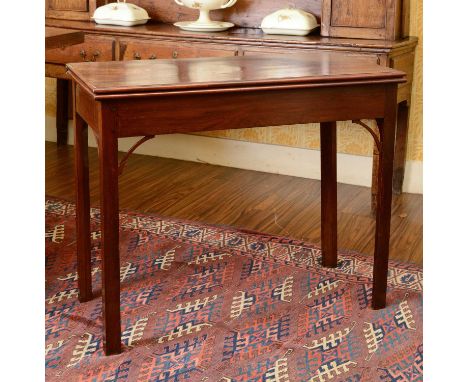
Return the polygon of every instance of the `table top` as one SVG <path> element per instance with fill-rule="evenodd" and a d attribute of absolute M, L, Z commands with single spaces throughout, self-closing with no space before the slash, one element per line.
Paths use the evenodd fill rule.
<path fill-rule="evenodd" d="M 78 44 L 84 42 L 84 32 L 82 31 L 63 29 L 64 28 L 45 27 L 45 46 L 46 50 Z"/>
<path fill-rule="evenodd" d="M 104 62 L 87 62 L 66 64 L 71 76 L 91 93 L 96 96 L 136 93 L 144 93 L 222 89 L 231 88 L 257 88 L 261 87 L 305 85 L 330 86 L 336 85 L 379 82 L 405 82 L 406 73 L 371 63 L 367 60 L 334 53 L 316 52 L 304 56 L 296 56 L 272 55 L 206 58 Z"/>

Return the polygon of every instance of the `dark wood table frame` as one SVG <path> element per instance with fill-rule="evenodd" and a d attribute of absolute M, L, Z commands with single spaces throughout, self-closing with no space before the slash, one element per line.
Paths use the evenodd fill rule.
<path fill-rule="evenodd" d="M 118 138 L 144 136 L 143 140 L 161 134 L 280 125 L 320 122 L 322 189 L 322 265 L 328 267 L 337 267 L 337 186 L 336 163 L 336 121 L 347 120 L 377 119 L 379 134 L 373 133 L 379 148 L 379 166 L 372 301 L 372 308 L 377 309 L 385 307 L 387 282 L 392 193 L 392 184 L 398 84 L 405 81 L 405 74 L 392 69 L 329 56 L 321 52 L 313 57 L 301 58 L 269 57 L 235 57 L 229 58 L 125 62 L 82 63 L 67 65 L 73 82 L 75 132 L 77 245 L 79 301 L 84 302 L 92 299 L 88 149 L 88 124 L 96 136 L 99 148 L 102 255 L 102 286 L 104 337 L 104 347 L 106 355 L 119 353 L 121 348 L 118 177 L 120 171 L 118 159 Z M 220 79 L 213 67 L 232 67 L 232 73 Z M 190 71 L 196 66 L 200 79 Z"/>

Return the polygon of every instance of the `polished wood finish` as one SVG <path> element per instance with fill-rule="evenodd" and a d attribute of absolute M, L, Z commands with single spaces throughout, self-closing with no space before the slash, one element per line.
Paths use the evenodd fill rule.
<path fill-rule="evenodd" d="M 245 57 L 195 59 L 113 62 L 103 62 L 98 65 L 90 63 L 72 63 L 67 65 L 72 77 L 81 84 L 83 89 L 89 92 L 96 99 L 119 98 L 122 93 L 126 99 L 137 96 L 151 94 L 165 95 L 182 91 L 198 91 L 204 94 L 215 92 L 223 92 L 227 89 L 238 91 L 242 89 L 288 89 L 293 86 L 300 88 L 342 86 L 347 85 L 401 83 L 405 81 L 403 72 L 369 63 L 365 60 L 348 60 L 345 56 L 330 54 L 326 52 L 315 52 L 306 56 L 291 57 L 283 55 L 275 56 L 243 56 Z"/>
<path fill-rule="evenodd" d="M 258 57 L 250 56 L 203 59 L 159 60 L 154 61 L 77 63 L 66 65 L 76 86 L 75 97 L 76 112 L 92 127 L 99 144 L 102 246 L 103 250 L 103 295 L 106 355 L 120 352 L 119 268 L 118 181 L 117 141 L 119 137 L 201 131 L 222 127 L 226 129 L 310 122 L 326 122 L 351 119 L 378 118 L 381 124 L 382 147 L 380 151 L 379 196 L 376 217 L 377 224 L 376 235 L 375 262 L 379 268 L 374 274 L 374 308 L 382 308 L 385 304 L 385 294 L 387 279 L 390 217 L 391 211 L 394 132 L 398 84 L 405 81 L 405 73 L 365 62 L 351 61 L 339 56 L 324 53 L 303 57 L 288 58 L 284 56 Z M 336 180 L 336 125 L 322 124 L 324 160 L 331 161 L 323 165 L 322 180 L 327 192 L 322 203 L 326 204 L 322 228 L 325 232 L 326 248 L 335 252 L 326 254 L 325 263 L 336 258 Z"/>
<path fill-rule="evenodd" d="M 392 187 L 395 134 L 396 124 L 397 89 L 388 87 L 386 91 L 385 118 L 377 120 L 380 133 L 380 139 L 381 145 L 379 155 L 378 189 L 377 200 L 375 242 L 373 275 L 372 308 L 377 309 L 385 308 L 386 303 L 386 296 L 388 269 L 390 225 L 391 221 Z"/>
<path fill-rule="evenodd" d="M 106 3 L 106 0 L 45 0 L 45 11 L 46 17 L 62 19 L 73 20 L 89 20 L 92 15 L 97 7 L 102 5 Z"/>
<path fill-rule="evenodd" d="M 120 41 L 120 60 L 143 60 L 147 59 L 152 60 L 159 59 L 182 58 L 213 57 L 226 57 L 238 55 L 238 51 L 235 47 L 225 46 L 221 44 L 211 44 L 207 46 L 200 44 L 195 45 L 187 43 L 182 43 L 146 41 L 142 41 L 138 39 L 125 39 Z"/>
<path fill-rule="evenodd" d="M 45 27 L 45 48 L 46 50 L 58 48 L 64 48 L 71 45 L 75 45 L 84 42 L 84 32 L 80 31 L 72 30 L 68 30 L 61 28 Z"/>
<path fill-rule="evenodd" d="M 334 37 L 359 38 L 391 40 L 395 40 L 407 36 L 409 17 L 409 2 L 404 0 L 323 0 L 322 8 L 321 31 L 321 36 Z"/>
<path fill-rule="evenodd" d="M 92 299 L 91 251 L 90 234 L 90 209 L 89 186 L 89 171 L 88 148 L 88 126 L 81 116 L 75 112 L 74 114 L 75 140 L 75 190 L 76 212 L 77 252 L 77 267 L 78 279 L 79 301 L 83 303 Z"/>
<path fill-rule="evenodd" d="M 105 36 L 90 35 L 86 34 L 83 43 L 71 46 L 65 49 L 61 48 L 50 49 L 46 51 L 45 56 L 46 64 L 62 64 L 69 62 L 107 61 L 111 61 L 115 58 L 114 53 L 115 39 Z"/>
<path fill-rule="evenodd" d="M 62 78 L 58 78 L 56 88 L 56 121 L 57 145 L 63 145 L 67 144 L 68 137 L 69 95 L 69 81 Z M 53 49 L 62 50 L 72 45 L 80 44 L 84 42 L 84 32 L 51 27 L 45 27 L 45 47 L 46 51 Z"/>
<path fill-rule="evenodd" d="M 132 154 L 129 159 L 123 173 L 119 178 L 119 201 L 121 209 L 157 214 L 161 216 L 204 222 L 208 224 L 225 225 L 303 240 L 314 243 L 321 243 L 321 182 L 317 180 L 226 167 L 137 154 Z M 373 255 L 375 220 L 369 209 L 369 188 L 338 183 L 338 249 L 351 249 L 369 256 Z M 393 196 L 390 243 L 390 259 L 422 265 L 423 253 L 422 237 L 423 195 L 402 193 Z M 51 142 L 45 142 L 45 189 L 47 195 L 73 201 L 75 197 L 72 173 L 74 169 L 74 146 L 57 146 Z M 92 206 L 99 206 L 99 164 L 97 148 L 89 148 L 90 197 Z M 119 152 L 119 160 L 127 154 Z"/>
<path fill-rule="evenodd" d="M 71 46 L 59 45 L 46 50 L 46 75 L 57 78 L 56 92 L 57 96 L 56 122 L 57 140 L 58 145 L 66 144 L 68 139 L 68 127 L 69 83 L 69 79 L 65 72 L 63 65 L 64 62 L 113 60 L 114 56 L 115 41 L 111 38 L 107 37 L 84 35 L 83 31 L 73 31 L 77 34 L 81 36 L 81 40 L 76 42 Z M 60 28 L 52 28 L 46 27 L 46 34 L 48 29 L 70 32 L 71 31 Z"/>
<path fill-rule="evenodd" d="M 68 117 L 69 89 L 69 81 L 62 79 L 57 79 L 57 83 L 56 88 L 57 91 L 56 96 L 56 121 L 57 143 L 58 145 L 62 145 L 67 144 L 68 138 Z"/>
<path fill-rule="evenodd" d="M 326 267 L 337 267 L 337 163 L 336 140 L 336 122 L 324 122 L 320 124 L 321 165 L 322 182 L 321 193 L 321 221 L 322 233 L 321 237 L 322 253 L 322 265 Z"/>
<path fill-rule="evenodd" d="M 45 26 L 79 30 L 83 30 L 86 34 L 104 36 L 112 36 L 116 38 L 125 37 L 148 39 L 155 42 L 162 41 L 201 43 L 208 44 L 212 43 L 231 44 L 248 47 L 264 48 L 271 48 L 322 49 L 338 51 L 364 53 L 380 53 L 392 56 L 399 55 L 405 52 L 413 51 L 419 40 L 415 37 L 409 37 L 396 40 L 383 40 L 352 38 L 339 38 L 320 36 L 317 32 L 304 36 L 272 35 L 264 34 L 261 29 L 236 27 L 223 32 L 213 33 L 207 33 L 184 31 L 171 24 L 159 22 L 157 18 L 144 25 L 131 27 L 132 28 L 112 25 L 100 25 L 93 22 L 45 18 Z"/>
<path fill-rule="evenodd" d="M 397 117 L 396 140 L 399 144 L 395 146 L 394 168 L 393 181 L 393 187 L 394 193 L 398 194 L 402 192 L 402 188 L 404 179 L 405 167 L 407 151 L 407 144 L 409 124 L 409 109 L 407 101 L 403 101 L 398 104 Z"/>
<path fill-rule="evenodd" d="M 101 217 L 102 257 L 102 302 L 104 331 L 103 336 L 105 355 L 117 354 L 121 352 L 120 323 L 120 273 L 119 250 L 119 222 L 118 197 L 118 150 L 116 122 L 115 115 L 108 104 L 97 103 L 98 121 L 97 129 L 99 138 L 100 186 Z"/>

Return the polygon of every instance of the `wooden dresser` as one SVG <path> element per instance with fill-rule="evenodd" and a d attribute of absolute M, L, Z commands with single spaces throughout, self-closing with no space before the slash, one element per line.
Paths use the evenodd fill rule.
<path fill-rule="evenodd" d="M 403 180 L 408 124 L 408 109 L 410 105 L 415 53 L 418 38 L 408 37 L 393 41 L 321 37 L 318 30 L 306 37 L 266 35 L 258 28 L 264 15 L 286 6 L 283 0 L 238 0 L 235 6 L 222 12 L 212 12 L 214 18 L 234 22 L 238 27 L 219 33 L 200 33 L 181 31 L 171 24 L 176 21 L 196 19 L 196 11 L 180 7 L 171 0 L 132 0 L 131 2 L 146 8 L 153 20 L 146 25 L 134 27 L 102 26 L 88 20 L 96 6 L 102 5 L 106 1 L 94 0 L 47 0 L 46 5 L 46 26 L 85 31 L 85 42 L 62 49 L 54 49 L 46 51 L 46 76 L 58 78 L 57 85 L 57 128 L 59 145 L 67 142 L 67 134 L 68 108 L 66 107 L 68 94 L 68 78 L 65 72 L 65 63 L 85 61 L 134 60 L 250 55 L 279 54 L 305 55 L 314 50 L 321 50 L 348 56 L 365 58 L 371 62 L 401 70 L 407 73 L 408 83 L 398 85 L 398 115 L 394 181 L 394 192 L 401 192 Z M 322 0 L 297 0 L 292 2 L 298 7 L 314 14 L 320 19 Z"/>

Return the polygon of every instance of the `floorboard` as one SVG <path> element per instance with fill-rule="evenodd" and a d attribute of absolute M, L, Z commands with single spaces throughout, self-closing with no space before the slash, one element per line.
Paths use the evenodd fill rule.
<path fill-rule="evenodd" d="M 220 224 L 320 243 L 320 181 L 205 164 L 134 154 L 130 158 L 119 181 L 120 203 L 121 208 L 214 224 Z M 338 248 L 352 250 L 369 255 L 373 254 L 375 222 L 370 209 L 370 188 L 338 184 Z M 390 258 L 422 264 L 422 231 L 423 195 L 403 194 L 395 196 L 393 201 L 390 252 Z M 57 147 L 55 143 L 46 142 L 46 195 L 74 200 L 74 158 L 72 146 Z M 97 150 L 90 148 L 90 181 L 92 206 L 99 206 L 99 184 Z"/>

